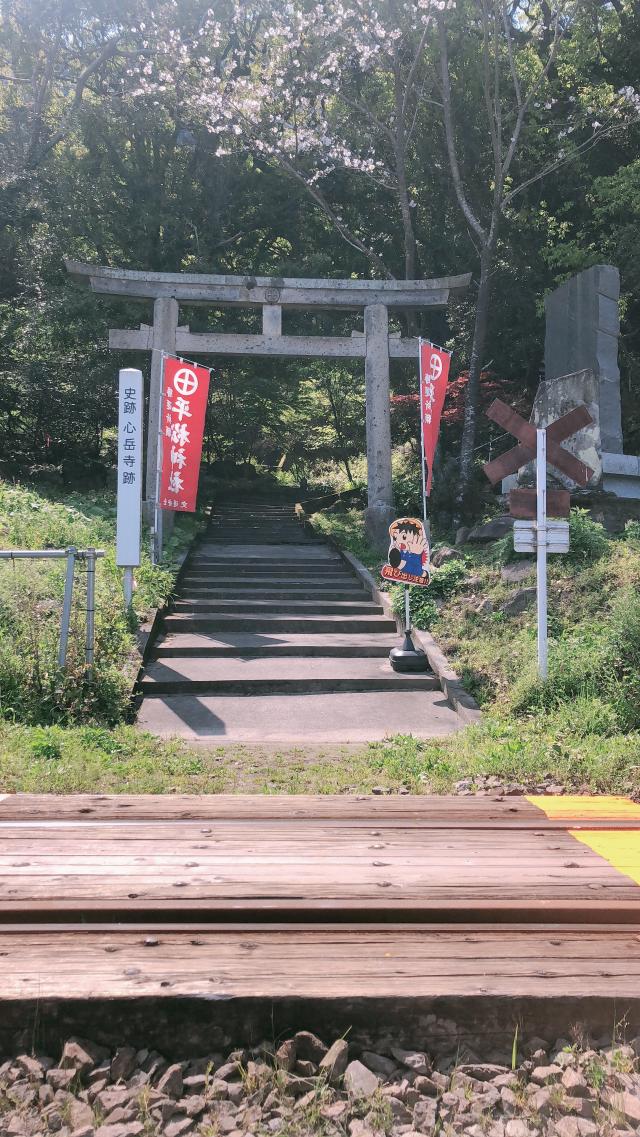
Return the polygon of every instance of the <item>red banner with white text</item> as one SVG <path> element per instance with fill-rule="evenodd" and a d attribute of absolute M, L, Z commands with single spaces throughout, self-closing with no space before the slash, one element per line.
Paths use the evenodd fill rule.
<path fill-rule="evenodd" d="M 424 460 L 427 466 L 426 495 L 430 496 L 434 457 L 438 439 L 441 417 L 446 391 L 450 366 L 451 354 L 427 341 L 420 340 L 420 395 L 421 425 Z"/>
<path fill-rule="evenodd" d="M 162 509 L 195 512 L 199 477 L 204 427 L 210 377 L 209 369 L 166 356 L 164 363 L 163 377 L 161 467 L 159 504 Z"/>

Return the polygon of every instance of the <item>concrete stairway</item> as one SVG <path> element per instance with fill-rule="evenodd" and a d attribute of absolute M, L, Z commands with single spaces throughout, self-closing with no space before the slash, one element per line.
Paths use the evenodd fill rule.
<path fill-rule="evenodd" d="M 229 504 L 216 512 L 205 536 L 191 554 L 181 584 L 140 684 L 143 700 L 138 720 L 141 727 L 162 736 L 242 742 L 279 741 L 367 741 L 395 733 L 428 735 L 448 733 L 460 724 L 431 676 L 394 674 L 388 662 L 389 649 L 400 641 L 395 626 L 338 554 L 322 541 L 306 533 L 295 518 L 291 505 L 253 503 Z"/>

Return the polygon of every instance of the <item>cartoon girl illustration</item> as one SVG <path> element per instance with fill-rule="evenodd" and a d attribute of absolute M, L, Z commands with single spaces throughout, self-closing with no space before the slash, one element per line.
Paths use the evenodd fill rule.
<path fill-rule="evenodd" d="M 389 529 L 390 539 L 388 562 L 392 567 L 410 575 L 424 578 L 428 578 L 428 546 L 423 524 L 420 520 L 413 518 L 400 518 L 392 523 Z"/>

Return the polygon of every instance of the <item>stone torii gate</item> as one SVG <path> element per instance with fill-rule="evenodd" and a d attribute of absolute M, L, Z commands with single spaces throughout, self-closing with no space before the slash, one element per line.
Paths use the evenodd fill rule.
<path fill-rule="evenodd" d="M 389 333 L 389 310 L 445 309 L 450 296 L 468 288 L 472 274 L 428 280 L 402 280 L 314 279 L 147 272 L 90 265 L 68 260 L 64 264 L 73 279 L 96 293 L 154 302 L 153 325 L 142 325 L 136 330 L 111 329 L 108 342 L 112 350 L 142 350 L 151 352 L 151 365 L 145 495 L 148 504 L 155 500 L 158 450 L 154 443 L 159 431 L 163 352 L 188 358 L 200 355 L 243 355 L 321 358 L 365 358 L 368 501 L 365 520 L 369 539 L 379 548 L 386 546 L 388 526 L 394 514 L 391 467 L 389 360 L 393 358 L 418 358 L 418 340 Z M 179 304 L 262 308 L 262 334 L 194 333 L 179 323 Z M 364 333 L 355 330 L 349 337 L 282 335 L 282 308 L 364 310 Z"/>

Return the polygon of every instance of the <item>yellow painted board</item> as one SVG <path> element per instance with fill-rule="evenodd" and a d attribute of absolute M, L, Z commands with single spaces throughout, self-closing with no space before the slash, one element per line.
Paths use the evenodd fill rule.
<path fill-rule="evenodd" d="M 603 858 L 621 873 L 632 879 L 635 883 L 640 884 L 640 831 L 634 830 L 613 831 L 581 830 L 568 830 L 569 834 Z"/>
<path fill-rule="evenodd" d="M 640 804 L 624 796 L 608 795 L 561 795 L 557 796 L 535 795 L 527 795 L 527 800 L 545 813 L 548 818 L 556 820 L 581 821 L 622 821 L 637 820 L 640 824 Z"/>

